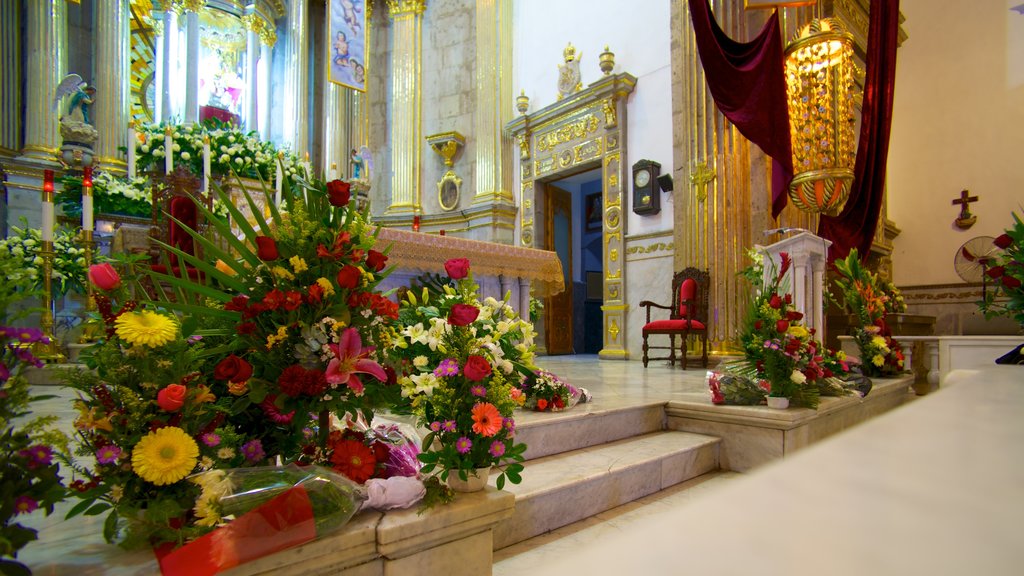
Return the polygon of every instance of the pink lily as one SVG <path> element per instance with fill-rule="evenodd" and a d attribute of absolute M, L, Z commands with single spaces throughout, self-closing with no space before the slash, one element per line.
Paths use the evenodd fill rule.
<path fill-rule="evenodd" d="M 363 348 L 361 338 L 357 329 L 349 328 L 342 332 L 340 342 L 336 344 L 331 344 L 330 347 L 335 356 L 329 363 L 326 370 L 326 381 L 334 386 L 344 383 L 358 395 L 362 395 L 364 388 L 363 384 L 356 374 L 360 373 L 372 375 L 380 381 L 387 381 L 387 375 L 381 366 L 376 362 L 366 358 L 373 348 Z"/>

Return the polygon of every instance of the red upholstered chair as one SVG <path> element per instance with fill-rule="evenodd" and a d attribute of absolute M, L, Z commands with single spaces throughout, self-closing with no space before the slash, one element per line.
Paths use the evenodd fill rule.
<path fill-rule="evenodd" d="M 689 267 L 674 275 L 672 284 L 673 304 L 664 305 L 645 300 L 640 302 L 640 306 L 646 308 L 646 322 L 642 329 L 643 343 L 643 363 L 646 368 L 650 360 L 669 360 L 673 367 L 676 360 L 675 341 L 676 335 L 681 337 L 680 349 L 681 353 L 680 361 L 683 369 L 687 368 L 686 342 L 689 335 L 700 336 L 702 347 L 702 365 L 705 369 L 708 364 L 707 339 L 708 294 L 710 278 L 708 271 Z M 647 339 L 653 335 L 668 335 L 670 340 L 669 346 L 650 346 Z M 670 310 L 670 318 L 661 320 L 651 320 L 651 308 Z M 668 357 L 649 358 L 648 351 L 652 349 L 669 349 Z"/>
<path fill-rule="evenodd" d="M 201 214 L 197 206 L 198 202 L 209 208 L 211 204 L 211 197 L 200 193 L 200 180 L 184 167 L 179 167 L 170 174 L 158 174 L 151 177 L 153 202 L 150 236 L 191 255 L 198 255 L 194 239 L 176 222 L 167 216 L 170 215 L 195 230 L 201 231 Z M 150 253 L 152 259 L 151 268 L 159 273 L 181 276 L 181 270 L 178 256 L 165 250 L 162 246 L 152 243 Z M 184 270 L 191 278 L 198 279 L 201 273 L 193 267 L 187 265 Z"/>

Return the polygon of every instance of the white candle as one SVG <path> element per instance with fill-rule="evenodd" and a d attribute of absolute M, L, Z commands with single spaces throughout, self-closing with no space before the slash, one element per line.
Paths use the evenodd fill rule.
<path fill-rule="evenodd" d="M 164 144 L 165 148 L 165 174 L 170 174 L 173 170 L 173 138 L 169 127 L 165 134 Z"/>
<path fill-rule="evenodd" d="M 44 170 L 44 178 L 42 194 L 41 240 L 45 242 L 53 242 L 54 220 L 54 211 L 53 196 L 54 190 L 53 177 L 53 170 Z"/>
<path fill-rule="evenodd" d="M 210 154 L 211 154 L 209 139 L 209 136 L 204 136 L 203 153 L 203 170 L 202 191 L 205 195 L 209 190 L 209 182 L 211 167 L 210 168 L 211 160 Z"/>
<path fill-rule="evenodd" d="M 337 164 L 332 162 L 331 167 L 329 173 L 329 180 L 334 180 L 338 179 L 338 175 Z"/>
<path fill-rule="evenodd" d="M 279 152 L 277 157 L 276 168 L 275 191 L 275 205 L 279 207 L 282 201 L 283 159 L 283 153 Z"/>
<path fill-rule="evenodd" d="M 129 123 L 127 146 L 127 175 L 129 179 L 133 179 L 135 176 L 136 149 L 137 139 L 134 122 L 135 121 Z"/>
<path fill-rule="evenodd" d="M 92 175 L 92 171 L 91 167 L 85 167 L 83 178 L 82 201 L 82 230 L 92 231 L 94 228 L 94 217 Z"/>

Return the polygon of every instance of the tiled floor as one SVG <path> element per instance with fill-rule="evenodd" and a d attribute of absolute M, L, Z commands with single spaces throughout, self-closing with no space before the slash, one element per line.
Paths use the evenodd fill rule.
<path fill-rule="evenodd" d="M 676 400 L 694 400 L 707 398 L 704 370 L 692 366 L 687 372 L 666 363 L 653 363 L 646 370 L 639 361 L 600 360 L 595 356 L 540 357 L 538 362 L 542 367 L 589 391 L 594 401 L 575 407 L 575 411 L 595 411 L 617 406 Z M 91 574 L 150 574 L 155 568 L 151 553 L 143 552 L 127 555 L 114 547 L 103 544 L 101 535 L 103 516 L 90 518 L 80 517 L 65 522 L 62 518 L 73 503 L 61 506 L 50 518 L 37 513 L 28 518 L 27 524 L 40 530 L 40 540 L 28 545 L 18 558 L 33 567 L 36 574 L 73 574 L 80 576 Z M 701 478 L 579 523 L 500 551 L 496 556 L 495 574 L 527 573 L 530 566 L 544 562 L 548 554 L 560 555 L 597 534 L 629 529 L 630 524 L 644 517 L 650 510 L 682 505 L 736 476 L 732 474 L 717 474 L 707 478 Z M 36 403 L 35 408 L 38 413 L 55 414 L 60 417 L 60 426 L 70 434 L 75 413 L 70 404 L 75 394 L 61 387 L 37 387 L 39 393 L 56 394 L 55 398 Z M 549 416 L 525 411 L 517 417 L 522 421 Z"/>

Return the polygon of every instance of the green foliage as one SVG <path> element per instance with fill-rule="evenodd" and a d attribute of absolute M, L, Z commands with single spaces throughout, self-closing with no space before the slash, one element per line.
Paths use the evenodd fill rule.
<path fill-rule="evenodd" d="M 977 302 L 987 318 L 1002 316 L 1012 318 L 1024 328 L 1024 265 L 1024 221 L 1015 213 L 1011 213 L 1015 224 L 995 240 L 997 246 L 1005 246 L 995 265 L 987 270 L 988 280 L 995 289 L 986 293 L 984 300 Z"/>

